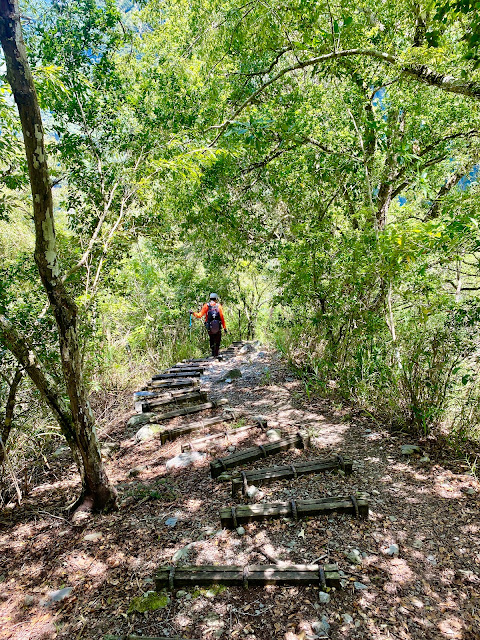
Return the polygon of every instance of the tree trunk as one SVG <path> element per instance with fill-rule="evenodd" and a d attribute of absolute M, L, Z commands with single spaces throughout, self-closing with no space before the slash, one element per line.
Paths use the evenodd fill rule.
<path fill-rule="evenodd" d="M 23 376 L 23 372 L 21 368 L 17 367 L 12 380 L 9 386 L 9 391 L 5 411 L 5 417 L 2 425 L 0 423 L 0 436 L 2 441 L 0 445 L 0 469 L 2 466 L 4 461 L 6 445 L 9 437 L 13 422 L 17 391 Z"/>
<path fill-rule="evenodd" d="M 35 259 L 41 280 L 45 289 L 57 323 L 63 374 L 69 400 L 74 433 L 74 440 L 80 454 L 84 473 L 84 479 L 81 497 L 89 501 L 95 510 L 104 510 L 116 506 L 116 492 L 109 482 L 102 463 L 95 427 L 94 417 L 88 402 L 87 391 L 84 384 L 78 337 L 77 307 L 63 285 L 58 260 L 54 222 L 52 192 L 44 144 L 43 126 L 37 97 L 22 35 L 18 0 L 0 0 L 0 42 L 3 49 L 7 68 L 7 79 L 11 86 L 14 98 L 18 108 L 24 140 L 32 194 L 36 238 Z"/>

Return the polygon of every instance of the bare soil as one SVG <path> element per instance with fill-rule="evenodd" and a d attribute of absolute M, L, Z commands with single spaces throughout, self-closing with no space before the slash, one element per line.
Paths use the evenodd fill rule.
<path fill-rule="evenodd" d="M 421 443 L 422 455 L 402 456 L 401 444 L 418 444 L 402 434 L 394 434 L 347 408 L 305 395 L 301 381 L 293 379 L 276 353 L 256 352 L 212 364 L 201 381 L 212 399 L 227 398 L 231 407 L 245 411 L 245 418 L 212 427 L 202 435 L 229 429 L 232 437 L 207 444 L 206 458 L 185 469 L 166 471 L 166 461 L 181 452 L 181 445 L 203 434 L 193 434 L 162 446 L 158 439 L 136 443 L 135 430 L 126 428 L 125 398 L 119 398 L 103 418 L 105 426 L 100 433 L 102 444 L 109 447 L 105 464 L 121 498 L 118 512 L 93 517 L 78 525 L 66 519 L 65 506 L 74 501 L 79 480 L 68 452 L 50 462 L 45 482 L 33 488 L 20 507 L 13 507 L 0 513 L 0 636 L 1 640 L 74 639 L 101 640 L 105 635 L 176 636 L 193 639 L 306 640 L 316 638 L 386 640 L 450 639 L 469 640 L 480 639 L 480 488 L 468 465 L 427 440 Z M 233 504 L 230 483 L 217 483 L 210 478 L 209 461 L 228 454 L 228 446 L 244 447 L 267 442 L 265 432 L 260 427 L 237 435 L 234 430 L 259 413 L 267 418 L 268 426 L 291 432 L 303 427 L 313 436 L 310 450 L 287 452 L 256 463 L 249 468 L 308 460 L 338 452 L 355 460 L 351 477 L 332 472 L 265 486 L 255 500 L 268 502 L 352 494 L 359 490 L 370 494 L 370 516 L 366 522 L 343 514 L 298 521 L 284 519 L 246 525 L 244 535 L 220 529 L 219 509 Z M 147 612 L 134 611 L 144 594 L 152 590 L 156 567 L 172 563 L 173 554 L 183 549 L 176 564 L 271 564 L 271 560 L 295 563 L 336 562 L 344 573 L 344 589 L 330 592 L 330 603 L 320 604 L 318 586 L 213 589 L 185 589 L 169 596 L 166 606 Z M 219 409 L 168 421 L 171 427 L 219 414 Z M 70 596 L 53 603 L 49 593 L 72 586 Z M 228 383 L 220 380 L 233 367 L 240 368 L 243 376 Z M 356 548 L 362 555 L 361 564 L 351 564 L 346 555 Z M 398 544 L 398 554 L 388 556 L 387 549 Z"/>

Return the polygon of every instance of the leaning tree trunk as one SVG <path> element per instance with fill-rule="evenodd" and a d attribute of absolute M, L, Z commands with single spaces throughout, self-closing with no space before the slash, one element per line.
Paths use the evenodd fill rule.
<path fill-rule="evenodd" d="M 7 75 L 19 113 L 23 134 L 33 201 L 36 242 L 35 249 L 35 259 L 41 280 L 45 289 L 57 323 L 63 373 L 73 421 L 75 441 L 81 456 L 84 473 L 82 497 L 90 502 L 95 510 L 109 509 L 116 505 L 116 492 L 109 482 L 103 466 L 96 434 L 94 417 L 88 402 L 87 392 L 84 384 L 78 336 L 77 307 L 63 285 L 58 260 L 54 222 L 52 192 L 44 143 L 44 135 L 40 110 L 21 30 L 18 0 L 0 0 L 0 42 L 3 49 L 7 68 Z"/>

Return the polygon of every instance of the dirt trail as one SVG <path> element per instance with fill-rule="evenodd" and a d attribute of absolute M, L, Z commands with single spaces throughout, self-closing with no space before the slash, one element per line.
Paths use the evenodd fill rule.
<path fill-rule="evenodd" d="M 117 514 L 95 517 L 80 527 L 64 520 L 62 508 L 73 497 L 77 480 L 68 453 L 57 461 L 59 481 L 38 486 L 20 509 L 0 516 L 0 639 L 16 640 L 67 638 L 99 640 L 106 635 L 178 636 L 195 639 L 225 638 L 303 640 L 319 638 L 385 640 L 452 639 L 471 640 L 480 638 L 480 602 L 479 485 L 458 461 L 402 455 L 401 446 L 412 441 L 394 435 L 351 412 L 305 396 L 301 382 L 291 377 L 277 354 L 257 350 L 225 361 L 212 363 L 201 380 L 211 399 L 227 398 L 230 406 L 246 412 L 247 417 L 227 424 L 233 436 L 207 444 L 206 457 L 188 468 L 167 471 L 165 462 L 180 453 L 182 445 L 201 434 L 183 437 L 161 446 L 158 438 L 136 442 L 136 428 L 126 429 L 124 415 L 101 436 L 108 446 L 107 469 L 120 490 L 121 508 Z M 284 519 L 246 525 L 244 535 L 220 529 L 219 508 L 233 505 L 230 484 L 212 481 L 208 470 L 210 459 L 228 454 L 228 447 L 267 443 L 264 429 L 233 434 L 252 414 L 265 416 L 272 427 L 287 431 L 303 427 L 313 436 L 311 449 L 291 451 L 253 464 L 249 468 L 304 461 L 337 452 L 355 460 L 351 476 L 330 472 L 264 486 L 254 500 L 269 502 L 353 494 L 358 490 L 369 493 L 370 515 L 366 522 L 345 514 L 297 521 Z M 318 586 L 180 590 L 176 597 L 162 600 L 151 594 L 152 606 L 165 605 L 153 611 L 135 612 L 146 605 L 156 567 L 164 564 L 267 564 L 273 559 L 291 563 L 336 562 L 344 573 L 344 590 L 331 592 L 329 603 L 320 603 Z M 71 594 L 58 602 L 48 602 L 48 592 L 73 586 Z M 200 419 L 199 415 L 172 419 L 169 427 Z M 221 381 L 232 368 L 240 368 L 241 377 Z M 201 418 L 219 414 L 220 409 L 203 412 Z M 226 423 L 211 428 L 208 432 L 225 431 Z"/>

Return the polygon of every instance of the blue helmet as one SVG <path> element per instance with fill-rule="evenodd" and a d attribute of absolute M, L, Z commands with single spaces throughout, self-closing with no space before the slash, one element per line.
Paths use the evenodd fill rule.
<path fill-rule="evenodd" d="M 219 296 L 215 293 L 211 293 L 210 296 L 210 300 L 218 300 Z"/>

